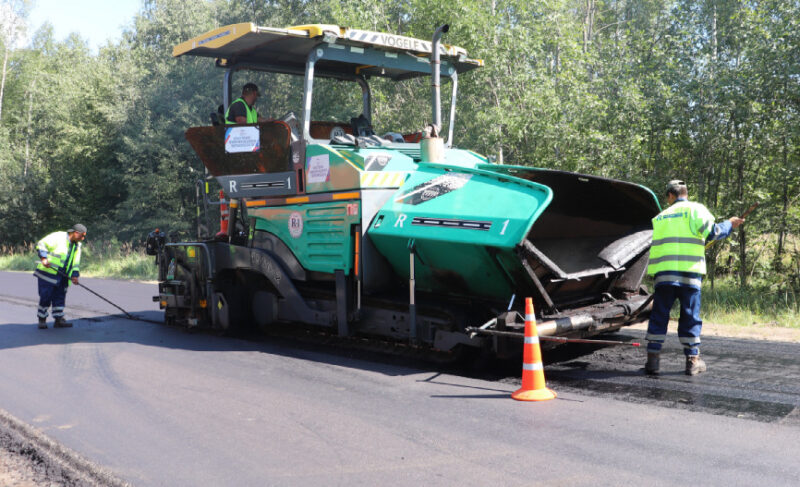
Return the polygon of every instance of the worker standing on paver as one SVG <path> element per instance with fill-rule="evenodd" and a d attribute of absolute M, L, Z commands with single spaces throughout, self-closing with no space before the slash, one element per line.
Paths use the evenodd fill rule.
<path fill-rule="evenodd" d="M 670 206 L 653 218 L 653 234 L 647 273 L 654 276 L 655 282 L 654 300 L 646 337 L 648 342 L 645 372 L 652 375 L 658 374 L 661 349 L 666 336 L 671 306 L 677 298 L 680 303 L 678 335 L 686 357 L 686 375 L 695 375 L 706 370 L 706 365 L 700 357 L 699 348 L 702 323 L 700 317 L 702 276 L 706 273 L 705 254 L 705 245 L 707 241 L 723 239 L 744 222 L 743 218 L 733 217 L 716 225 L 708 209 L 702 204 L 688 201 L 688 190 L 684 181 L 672 180 L 667 185 L 667 200 Z"/>
<path fill-rule="evenodd" d="M 47 328 L 46 320 L 51 304 L 54 321 L 54 328 L 72 327 L 64 318 L 64 312 L 66 292 L 70 283 L 79 284 L 79 267 L 81 255 L 81 243 L 88 231 L 83 224 L 76 224 L 65 232 L 54 232 L 41 239 L 37 244 L 37 249 L 40 261 L 34 273 L 38 280 L 39 303 L 38 310 L 38 328 L 43 329 Z"/>
<path fill-rule="evenodd" d="M 267 121 L 267 119 L 259 115 L 254 107 L 256 100 L 260 97 L 258 87 L 253 83 L 248 83 L 243 86 L 242 92 L 242 96 L 233 101 L 229 106 L 225 114 L 225 124 L 249 124 Z"/>

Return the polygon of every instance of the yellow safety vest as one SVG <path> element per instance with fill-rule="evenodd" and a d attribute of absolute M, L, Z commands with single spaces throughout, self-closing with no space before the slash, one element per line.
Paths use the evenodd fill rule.
<path fill-rule="evenodd" d="M 705 206 L 699 203 L 687 201 L 679 201 L 663 211 L 652 220 L 653 228 L 653 240 L 651 246 L 647 273 L 652 276 L 660 272 L 669 271 L 688 272 L 700 274 L 706 274 L 705 251 L 705 242 L 714 224 L 714 218 Z"/>
<path fill-rule="evenodd" d="M 70 246 L 69 233 L 61 231 L 52 233 L 46 236 L 37 243 L 37 250 L 43 251 L 47 253 L 47 259 L 52 267 L 46 267 L 40 262 L 37 266 L 35 273 L 37 277 L 53 284 L 57 283 L 59 278 L 57 269 L 70 277 L 79 272 L 79 266 L 81 255 L 81 242 L 77 242 L 71 255 L 69 255 Z"/>
<path fill-rule="evenodd" d="M 225 120 L 226 124 L 235 124 L 238 122 L 229 120 L 229 116 L 230 108 L 236 103 L 241 102 L 245 106 L 246 112 L 246 123 L 258 123 L 258 115 L 256 109 L 252 108 L 241 98 L 238 98 L 231 103 L 226 111 L 225 116 Z"/>

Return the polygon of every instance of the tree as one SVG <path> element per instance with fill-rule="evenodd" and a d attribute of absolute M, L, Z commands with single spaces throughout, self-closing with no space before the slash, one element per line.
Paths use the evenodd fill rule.
<path fill-rule="evenodd" d="M 26 26 L 25 21 L 25 17 L 27 13 L 28 4 L 28 0 L 5 0 L 0 5 L 0 41 L 2 41 L 4 49 L 3 59 L 2 74 L 0 77 L 0 120 L 2 120 L 2 108 L 9 56 L 13 49 L 24 40 Z"/>

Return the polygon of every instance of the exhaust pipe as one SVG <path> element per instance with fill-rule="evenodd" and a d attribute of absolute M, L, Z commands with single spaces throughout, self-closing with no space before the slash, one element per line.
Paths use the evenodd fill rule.
<path fill-rule="evenodd" d="M 440 72 L 440 42 L 442 34 L 449 30 L 449 25 L 446 24 L 438 27 L 435 31 L 432 42 L 432 53 L 431 57 L 432 73 L 432 93 L 433 121 L 425 130 L 425 134 L 423 138 L 420 142 L 420 154 L 422 162 L 431 162 L 440 163 L 444 158 L 444 141 L 439 135 L 442 126 L 441 115 Z"/>
<path fill-rule="evenodd" d="M 445 24 L 438 27 L 434 33 L 432 43 L 432 56 L 431 60 L 433 73 L 432 90 L 433 88 L 433 122 L 436 132 L 433 136 L 438 137 L 440 131 L 442 126 L 441 115 L 440 77 L 440 41 L 443 34 L 449 32 L 449 25 Z"/>

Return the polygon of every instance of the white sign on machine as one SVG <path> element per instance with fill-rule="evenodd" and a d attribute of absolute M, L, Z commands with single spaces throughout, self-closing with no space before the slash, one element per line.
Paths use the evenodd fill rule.
<path fill-rule="evenodd" d="M 243 127 L 230 127 L 226 129 L 225 138 L 225 149 L 226 153 L 257 152 L 260 150 L 260 132 L 258 127 L 249 126 Z"/>
<path fill-rule="evenodd" d="M 302 235 L 303 229 L 303 222 L 302 213 L 295 211 L 290 214 L 288 221 L 288 227 L 290 234 L 293 238 L 298 238 Z"/>
<path fill-rule="evenodd" d="M 330 163 L 328 154 L 321 154 L 323 155 L 318 155 L 308 158 L 307 167 L 307 174 L 306 179 L 308 184 L 323 183 L 329 180 L 330 174 Z"/>
<path fill-rule="evenodd" d="M 345 35 L 349 39 L 366 43 L 404 50 L 414 51 L 422 53 L 432 53 L 432 42 L 403 36 L 377 32 L 354 29 L 348 29 Z M 446 54 L 448 49 L 440 43 L 440 52 Z"/>

